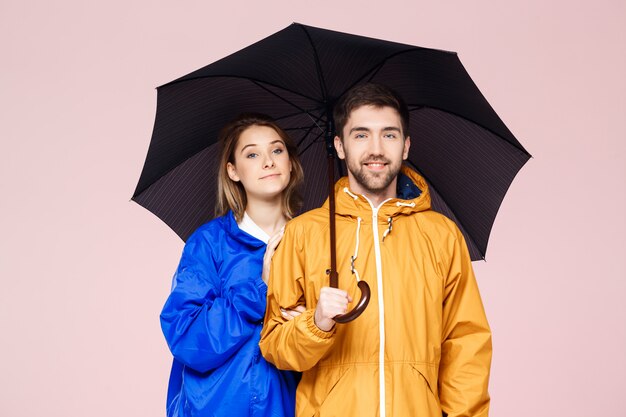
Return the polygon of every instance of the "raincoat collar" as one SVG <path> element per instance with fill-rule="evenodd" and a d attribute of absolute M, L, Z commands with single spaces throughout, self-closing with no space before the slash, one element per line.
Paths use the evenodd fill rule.
<path fill-rule="evenodd" d="M 243 245 L 253 248 L 257 248 L 264 247 L 266 244 L 260 240 L 254 237 L 240 229 L 237 223 L 232 211 L 229 211 L 226 215 L 222 217 L 224 229 L 230 237 Z"/>
<path fill-rule="evenodd" d="M 385 218 L 398 216 L 402 214 L 407 215 L 417 212 L 429 210 L 431 206 L 431 201 L 428 186 L 423 177 L 416 172 L 406 166 L 402 166 L 401 172 L 398 177 L 398 197 L 389 199 L 378 208 L 378 213 Z M 362 195 L 356 194 L 350 191 L 348 177 L 346 176 L 338 180 L 335 185 L 336 207 L 336 214 L 351 217 L 365 217 L 367 213 L 371 213 L 372 207 L 369 201 Z M 328 198 L 324 204 L 324 208 L 328 208 Z"/>
<path fill-rule="evenodd" d="M 255 223 L 253 219 L 249 216 L 247 212 L 244 212 L 243 218 L 242 218 L 241 222 L 238 222 L 238 225 L 241 230 L 262 241 L 267 244 L 271 237 L 259 226 Z"/>

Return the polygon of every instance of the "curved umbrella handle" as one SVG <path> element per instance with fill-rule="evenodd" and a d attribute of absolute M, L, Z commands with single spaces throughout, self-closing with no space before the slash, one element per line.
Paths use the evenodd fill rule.
<path fill-rule="evenodd" d="M 369 302 L 370 298 L 370 288 L 367 282 L 363 281 L 359 281 L 358 286 L 361 291 L 361 297 L 355 308 L 347 313 L 338 315 L 333 318 L 334 321 L 338 323 L 347 323 L 355 319 L 360 316 L 367 306 Z"/>

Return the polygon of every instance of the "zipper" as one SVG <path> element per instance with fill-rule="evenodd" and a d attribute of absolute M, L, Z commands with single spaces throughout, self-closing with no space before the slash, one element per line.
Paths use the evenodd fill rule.
<path fill-rule="evenodd" d="M 373 235 L 375 254 L 377 282 L 378 294 L 379 322 L 379 393 L 380 417 L 386 417 L 385 360 L 385 324 L 384 301 L 382 275 L 382 262 L 380 248 L 378 228 L 378 209 L 391 199 L 388 199 L 380 203 L 379 207 L 374 207 L 370 200 L 363 196 L 372 209 L 372 221 Z"/>

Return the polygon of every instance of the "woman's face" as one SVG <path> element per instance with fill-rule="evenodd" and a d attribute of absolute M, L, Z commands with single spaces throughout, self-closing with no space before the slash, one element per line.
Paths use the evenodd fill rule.
<path fill-rule="evenodd" d="M 265 126 L 251 126 L 242 132 L 238 140 L 234 154 L 234 164 L 228 162 L 227 167 L 228 175 L 233 181 L 241 182 L 246 192 L 248 201 L 255 200 L 264 200 L 268 201 L 280 199 L 282 193 L 288 185 L 290 179 L 292 166 L 284 141 L 273 128 Z"/>

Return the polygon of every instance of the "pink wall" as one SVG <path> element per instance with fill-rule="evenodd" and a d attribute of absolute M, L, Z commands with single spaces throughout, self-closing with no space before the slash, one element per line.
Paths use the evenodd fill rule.
<path fill-rule="evenodd" d="M 514 182 L 495 224 L 486 261 L 475 265 L 494 336 L 494 359 L 491 385 L 493 417 L 561 416 L 580 417 L 624 414 L 626 362 L 625 199 L 626 105 L 626 2 L 615 0 L 581 1 L 473 2 L 366 1 L 314 1 L 228 2 L 216 7 L 209 2 L 113 1 L 102 2 L 1 0 L 0 7 L 0 337 L 0 414 L 4 416 L 162 416 L 170 359 L 157 322 L 183 243 L 151 214 L 129 200 L 141 170 L 152 129 L 156 100 L 155 87 L 235 51 L 294 22 L 458 52 L 468 71 L 507 125 L 534 156 Z"/>

